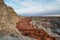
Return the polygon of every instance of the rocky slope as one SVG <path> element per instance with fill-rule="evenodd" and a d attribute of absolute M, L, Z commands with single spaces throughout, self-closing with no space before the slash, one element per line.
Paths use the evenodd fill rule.
<path fill-rule="evenodd" d="M 22 36 L 16 27 L 16 23 L 20 21 L 21 17 L 17 15 L 13 9 L 13 8 L 10 7 L 5 4 L 4 5 L 4 0 L 0 0 L 0 40 L 36 40 L 34 38 L 26 37 Z"/>
<path fill-rule="evenodd" d="M 35 40 L 37 39 L 32 38 L 19 35 L 16 35 L 13 34 L 9 35 L 0 35 L 0 40 Z"/>
<path fill-rule="evenodd" d="M 22 19 L 17 23 L 17 27 L 19 30 L 24 29 L 42 29 L 47 32 L 50 36 L 55 37 L 60 37 L 60 17 L 27 17 L 23 19 Z"/>
<path fill-rule="evenodd" d="M 10 7 L 5 4 L 4 5 L 4 0 L 0 0 L 0 40 L 57 40 L 55 39 L 59 40 L 60 38 L 57 37 L 60 37 L 60 17 L 22 17 L 17 15 L 13 8 Z M 28 33 L 30 34 L 27 34 Z M 35 35 L 35 33 L 36 33 L 36 34 Z"/>
<path fill-rule="evenodd" d="M 50 35 L 54 37 L 60 37 L 60 17 L 32 17 L 31 20 L 32 18 L 31 24 L 36 25 L 34 26 L 38 29 L 44 29 L 44 31 L 45 31 Z"/>
<path fill-rule="evenodd" d="M 21 30 L 21 34 L 25 36 L 29 36 L 30 37 L 38 39 L 36 40 L 41 40 L 45 38 L 42 38 L 41 39 L 41 34 L 39 33 L 43 28 L 43 32 L 41 32 L 43 36 L 43 37 L 46 37 L 46 35 L 50 35 L 44 40 L 53 40 L 57 39 L 55 40 L 60 40 L 60 17 L 28 17 L 21 19 L 17 24 L 17 26 L 16 26 L 19 30 L 20 32 Z M 45 36 L 44 35 L 44 33 L 46 33 Z M 55 37 L 55 39 L 52 39 L 53 38 Z M 35 31 L 34 32 L 34 30 L 35 30 Z M 37 30 L 37 31 L 36 32 L 36 30 Z M 39 35 L 40 35 L 40 36 L 39 37 Z M 51 38 L 50 39 L 50 37 L 51 37 Z"/>
<path fill-rule="evenodd" d="M 35 17 L 31 18 L 31 17 L 26 17 L 26 18 L 22 19 L 17 23 L 17 26 L 16 26 L 19 30 L 21 32 L 22 35 L 27 36 L 37 39 L 37 40 L 57 40 L 53 37 L 51 35 L 49 35 L 50 33 L 48 34 L 48 32 L 47 32 L 48 30 L 44 30 L 43 28 L 45 28 L 44 26 L 42 26 L 39 24 L 40 23 L 37 19 L 34 19 Z M 38 24 L 35 23 L 34 22 L 39 22 Z M 35 20 L 33 21 L 33 19 Z M 39 26 L 36 25 L 39 25 Z M 39 18 L 41 18 L 39 17 Z M 40 20 L 40 19 L 39 19 Z M 33 23 L 32 22 L 33 22 Z M 49 25 L 48 25 L 49 26 Z M 41 26 L 41 27 L 40 27 Z M 38 27 L 39 27 L 39 28 Z M 46 28 L 47 29 L 47 28 Z M 51 31 L 51 30 L 50 30 Z"/>
<path fill-rule="evenodd" d="M 15 32 L 18 33 L 17 29 L 15 28 L 15 26 L 19 19 L 19 18 L 12 8 L 5 5 L 3 0 L 0 0 L 0 31 L 2 31 L 1 33 L 3 33 L 3 30 L 6 30 L 7 32 L 10 31 L 9 35 L 11 33 L 12 30 L 12 33 L 15 33 Z M 4 31 L 4 33 L 7 33 Z M 12 29 L 12 28 L 14 28 Z M 8 30 L 9 29 L 9 30 Z M 11 29 L 11 30 L 10 29 Z M 14 30 L 13 29 L 14 29 Z M 7 30 L 8 30 L 8 31 Z"/>

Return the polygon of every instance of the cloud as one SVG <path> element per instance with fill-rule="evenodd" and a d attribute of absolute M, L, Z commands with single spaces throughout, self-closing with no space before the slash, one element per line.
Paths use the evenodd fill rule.
<path fill-rule="evenodd" d="M 60 10 L 60 0 L 13 0 L 7 1 L 7 0 L 4 2 L 8 5 L 12 6 L 18 14 L 30 13 L 34 14 L 34 13 L 47 11 L 50 10 L 48 11 L 53 10 Z"/>

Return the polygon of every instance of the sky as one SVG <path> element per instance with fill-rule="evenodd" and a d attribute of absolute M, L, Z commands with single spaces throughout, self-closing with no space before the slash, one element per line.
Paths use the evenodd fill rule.
<path fill-rule="evenodd" d="M 4 0 L 6 5 L 11 6 L 15 11 L 19 15 L 35 15 L 36 16 L 36 13 L 37 15 L 41 15 L 41 14 L 50 14 L 50 13 L 52 14 L 52 13 L 55 13 L 56 15 L 59 15 L 60 14 L 60 0 Z M 58 13 L 58 14 L 56 14 L 56 13 Z M 57 11 L 57 12 L 56 12 Z M 59 13 L 58 12 L 59 12 Z"/>

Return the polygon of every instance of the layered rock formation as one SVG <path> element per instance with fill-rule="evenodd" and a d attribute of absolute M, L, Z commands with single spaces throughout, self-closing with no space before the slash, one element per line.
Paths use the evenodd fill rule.
<path fill-rule="evenodd" d="M 19 30 L 23 33 L 20 33 L 25 36 L 30 36 L 28 37 L 34 38 L 38 40 L 57 40 L 53 37 L 52 37 L 45 32 L 44 30 L 40 29 L 25 29 L 23 30 Z"/>
<path fill-rule="evenodd" d="M 58 37 L 60 36 L 60 17 L 23 17 L 22 18 L 20 16 L 17 15 L 13 9 L 14 9 L 6 5 L 6 4 L 5 5 L 3 0 L 0 0 L 0 40 L 56 40 L 54 37 L 57 37 L 58 39 L 57 40 L 59 40 L 59 38 Z M 29 33 L 28 35 L 27 33 Z M 35 34 L 36 33 L 36 34 Z M 53 34 L 54 34 L 54 35 Z M 27 35 L 27 36 L 26 36 Z M 53 36 L 53 37 L 52 37 Z"/>
<path fill-rule="evenodd" d="M 31 38 L 34 38 L 38 40 L 57 40 L 54 37 L 51 36 L 46 32 L 48 30 L 44 31 L 43 26 L 40 25 L 42 27 L 38 29 L 39 26 L 36 26 L 39 25 L 39 23 L 35 25 L 34 25 L 35 23 L 32 23 L 32 21 L 33 19 L 29 17 L 26 17 L 26 18 L 20 20 L 19 22 L 17 23 L 17 26 L 16 26 L 19 29 L 19 31 L 21 31 L 21 33 L 22 35 L 31 37 Z M 37 22 L 40 22 L 36 20 L 35 18 L 33 22 L 35 21 L 36 22 L 37 21 Z M 35 20 L 36 20 L 36 21 Z"/>
<path fill-rule="evenodd" d="M 17 23 L 16 27 L 21 30 L 26 29 L 34 29 L 34 25 L 32 25 L 29 23 L 31 20 L 31 18 L 27 17 L 22 19 Z"/>
<path fill-rule="evenodd" d="M 17 28 L 19 29 L 42 29 L 47 32 L 50 36 L 55 37 L 60 37 L 60 17 L 27 17 L 23 19 L 17 23 Z M 21 28 L 19 28 L 19 27 L 20 27 Z"/>
<path fill-rule="evenodd" d="M 4 0 L 0 0 L 0 40 L 36 40 L 36 39 L 28 37 L 22 36 L 16 27 L 16 23 L 20 21 L 21 17 L 17 15 L 13 9 L 5 4 L 4 5 Z"/>
<path fill-rule="evenodd" d="M 12 8 L 5 5 L 3 0 L 0 0 L 0 34 L 7 34 L 14 33 L 18 33 L 18 31 L 15 27 L 17 22 L 18 22 L 19 18 Z M 4 30 L 5 30 L 5 31 L 4 32 Z"/>
<path fill-rule="evenodd" d="M 38 29 L 44 29 L 44 31 L 45 31 L 51 36 L 56 37 L 60 37 L 60 17 L 32 17 L 32 19 L 31 24 L 36 25 L 34 26 Z"/>

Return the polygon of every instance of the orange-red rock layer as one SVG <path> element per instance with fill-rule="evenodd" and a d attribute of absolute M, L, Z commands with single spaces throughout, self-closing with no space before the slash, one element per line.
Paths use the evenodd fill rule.
<path fill-rule="evenodd" d="M 38 40 L 57 40 L 55 38 L 50 36 L 42 29 L 30 29 L 32 30 L 28 29 L 22 29 L 20 30 L 22 35 L 31 37 L 32 38 L 36 38 Z"/>
<path fill-rule="evenodd" d="M 17 26 L 15 27 L 17 27 L 20 32 L 21 30 L 21 34 L 25 36 L 28 36 L 32 38 L 36 38 L 38 40 L 57 40 L 55 38 L 50 36 L 42 29 L 34 29 L 34 26 L 28 23 L 32 20 L 29 18 L 25 18 L 20 21 L 19 22 L 18 24 L 17 22 Z"/>
<path fill-rule="evenodd" d="M 31 20 L 30 18 L 23 18 L 25 19 L 21 19 L 17 24 L 17 28 L 20 29 L 34 29 L 34 26 L 29 23 Z"/>

